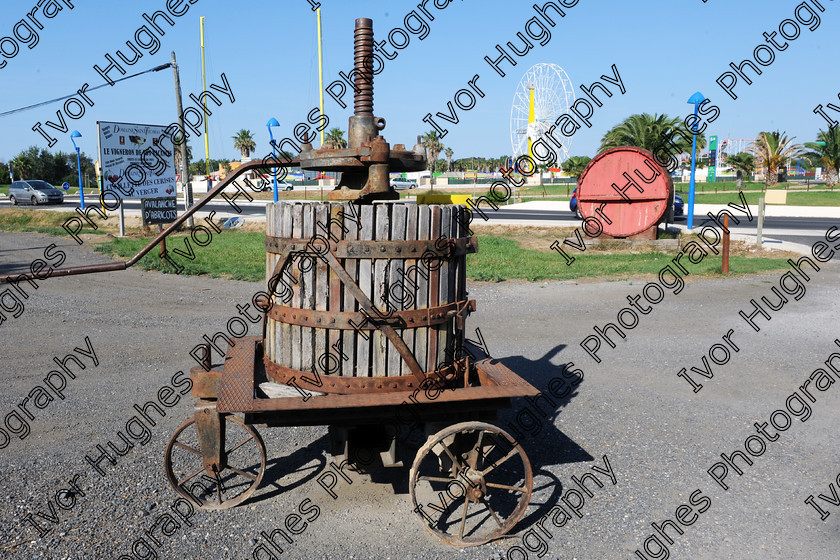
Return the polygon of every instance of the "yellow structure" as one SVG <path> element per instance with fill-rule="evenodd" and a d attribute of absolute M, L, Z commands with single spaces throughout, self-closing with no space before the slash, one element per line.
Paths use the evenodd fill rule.
<path fill-rule="evenodd" d="M 324 94 L 323 77 L 322 58 L 321 11 L 318 7 L 317 12 L 318 45 L 319 78 L 320 104 L 321 117 L 324 115 Z M 321 148 L 323 148 L 324 140 L 324 132 L 323 128 L 320 132 Z"/>
<path fill-rule="evenodd" d="M 454 195 L 431 193 L 423 193 L 417 195 L 417 204 L 467 204 L 467 201 L 472 198 L 472 195 Z"/>
<path fill-rule="evenodd" d="M 535 121 L 535 105 L 534 100 L 535 98 L 534 89 L 532 86 L 529 91 L 529 118 L 528 122 L 529 126 L 526 134 L 531 132 L 531 126 Z M 529 134 L 528 137 L 528 154 L 533 162 L 533 157 L 532 140 Z"/>
<path fill-rule="evenodd" d="M 203 96 L 204 112 L 204 126 L 205 154 L 206 172 L 208 176 L 210 175 L 209 150 L 208 120 L 207 107 L 207 96 Z M 207 91 L 206 83 L 205 64 L 204 24 L 205 17 L 203 15 L 200 20 L 201 49 L 202 71 L 203 90 Z"/>

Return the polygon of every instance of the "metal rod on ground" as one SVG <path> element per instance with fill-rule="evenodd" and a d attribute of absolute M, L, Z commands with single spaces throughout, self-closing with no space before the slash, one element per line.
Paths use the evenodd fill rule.
<path fill-rule="evenodd" d="M 729 263 L 730 241 L 730 235 L 728 225 L 729 221 L 728 218 L 728 214 L 724 214 L 723 219 L 723 235 L 722 258 L 722 274 L 729 274 Z"/>
<path fill-rule="evenodd" d="M 758 213 L 757 230 L 756 245 L 758 249 L 762 249 L 762 235 L 764 219 L 765 209 L 765 198 L 760 196 L 758 206 Z"/>
<path fill-rule="evenodd" d="M 183 137 L 184 142 L 180 143 L 182 188 L 184 195 L 184 211 L 186 212 L 193 205 L 193 194 L 189 174 L 186 137 Z M 185 125 L 183 117 L 182 95 L 180 84 L 179 72 L 174 51 L 171 52 L 172 60 L 171 65 L 173 69 L 174 77 L 177 111 L 180 130 L 185 131 Z M 191 216 L 188 221 L 188 225 L 191 229 L 195 224 Z M 178 148 L 173 145 L 173 148 Z"/>

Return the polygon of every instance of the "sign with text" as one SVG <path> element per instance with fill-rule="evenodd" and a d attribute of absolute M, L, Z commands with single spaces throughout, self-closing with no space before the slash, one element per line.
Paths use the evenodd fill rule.
<path fill-rule="evenodd" d="M 166 197 L 162 198 L 145 198 L 141 200 L 142 206 L 142 211 L 143 225 L 171 223 L 177 219 L 177 202 L 175 197 Z"/>
<path fill-rule="evenodd" d="M 176 185 L 176 176 L 174 162 L 174 150 L 170 136 L 164 133 L 166 126 L 106 122 L 100 120 L 98 127 L 99 158 L 103 180 L 103 196 L 111 195 L 119 199 L 128 198 L 156 198 L 174 196 Z"/>
<path fill-rule="evenodd" d="M 710 137 L 709 150 L 709 158 L 707 178 L 707 182 L 716 182 L 717 160 L 718 145 L 717 144 L 718 138 L 716 135 Z"/>

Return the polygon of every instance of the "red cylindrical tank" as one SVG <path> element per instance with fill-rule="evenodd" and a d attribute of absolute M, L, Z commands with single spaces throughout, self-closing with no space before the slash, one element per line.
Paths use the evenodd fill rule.
<path fill-rule="evenodd" d="M 673 196 L 673 183 L 669 173 L 658 164 L 651 153 L 640 148 L 627 146 L 610 149 L 598 155 L 590 161 L 578 180 L 577 198 L 580 211 L 584 218 L 593 218 L 600 222 L 603 233 L 613 237 L 628 237 L 642 232 L 659 223 L 664 217 Z M 596 228 L 587 219 L 586 230 L 594 233 Z"/>

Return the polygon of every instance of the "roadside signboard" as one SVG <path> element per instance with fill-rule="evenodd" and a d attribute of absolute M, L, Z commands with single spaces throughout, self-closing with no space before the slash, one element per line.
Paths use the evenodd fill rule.
<path fill-rule="evenodd" d="M 141 200 L 143 225 L 171 223 L 177 219 L 177 202 L 176 197 L 153 198 L 144 198 Z"/>
<path fill-rule="evenodd" d="M 100 121 L 96 123 L 98 128 L 99 159 L 103 180 L 104 194 L 112 193 L 117 199 L 146 198 L 157 198 L 175 196 L 176 178 L 174 163 L 174 150 L 170 136 L 165 131 L 167 126 L 108 122 Z"/>
<path fill-rule="evenodd" d="M 707 182 L 716 182 L 717 153 L 718 145 L 717 147 L 718 138 L 716 135 L 710 137 L 709 150 L 709 160 L 708 167 Z"/>

